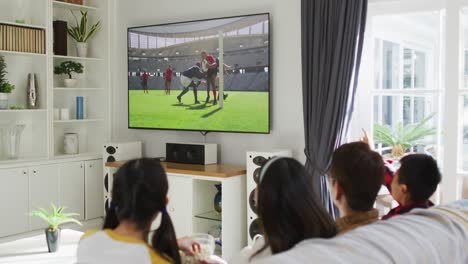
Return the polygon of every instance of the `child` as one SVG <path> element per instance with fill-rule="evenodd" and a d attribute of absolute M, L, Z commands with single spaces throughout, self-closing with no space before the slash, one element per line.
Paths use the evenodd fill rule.
<path fill-rule="evenodd" d="M 114 176 L 111 205 L 105 218 L 103 230 L 85 233 L 80 242 L 77 253 L 77 263 L 180 263 L 179 247 L 187 253 L 191 254 L 191 247 L 196 248 L 196 244 L 192 245 L 191 240 L 187 238 L 176 240 L 173 224 L 166 210 L 168 186 L 168 182 L 166 174 L 160 163 L 152 159 L 140 159 L 130 161 L 123 165 Z M 162 216 L 160 225 L 151 238 L 152 246 L 148 244 L 147 240 L 151 225 L 159 213 Z"/>
<path fill-rule="evenodd" d="M 403 157 L 400 161 L 400 167 L 394 174 L 391 184 L 390 190 L 393 197 L 399 204 L 399 206 L 393 209 L 381 219 L 385 220 L 397 215 L 405 214 L 415 208 L 428 208 L 434 205 L 429 199 L 436 189 L 441 180 L 441 175 L 436 162 L 431 156 L 424 154 L 413 154 Z"/>
<path fill-rule="evenodd" d="M 384 181 L 384 163 L 381 157 L 378 153 L 371 150 L 368 144 L 361 142 L 352 142 L 341 146 L 334 151 L 329 176 L 330 189 L 334 204 L 338 207 L 341 217 L 337 219 L 338 232 L 342 234 L 358 227 L 378 221 L 378 210 L 373 208 L 377 195 Z"/>
<path fill-rule="evenodd" d="M 264 164 L 260 171 L 259 181 L 257 187 L 257 209 L 259 218 L 263 231 L 263 236 L 256 239 L 252 247 L 248 247 L 242 250 L 239 256 L 234 257 L 230 262 L 238 264 L 245 263 L 267 256 L 283 252 L 290 249 L 302 240 L 313 238 L 330 238 L 336 236 L 336 227 L 333 220 L 321 205 L 314 192 L 311 175 L 305 170 L 304 166 L 294 159 L 288 158 L 277 157 L 270 160 Z"/>

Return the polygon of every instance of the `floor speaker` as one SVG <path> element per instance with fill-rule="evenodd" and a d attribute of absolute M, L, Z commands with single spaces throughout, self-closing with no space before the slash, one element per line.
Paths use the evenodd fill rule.
<path fill-rule="evenodd" d="M 280 156 L 285 157 L 291 157 L 292 155 L 291 150 L 278 150 L 276 151 L 248 151 L 246 165 L 247 163 L 247 179 L 246 183 L 247 197 L 247 229 L 248 245 L 252 244 L 254 236 L 261 233 L 261 229 L 257 214 L 257 211 L 255 191 L 259 178 L 259 173 L 261 168 L 269 159 Z"/>

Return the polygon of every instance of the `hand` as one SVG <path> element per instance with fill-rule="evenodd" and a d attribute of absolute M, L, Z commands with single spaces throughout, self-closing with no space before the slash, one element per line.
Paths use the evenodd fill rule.
<path fill-rule="evenodd" d="M 179 250 L 183 251 L 187 256 L 193 256 L 194 254 L 195 253 L 201 251 L 201 248 L 200 244 L 199 244 L 189 237 L 183 237 L 176 240 L 179 248 Z"/>
<path fill-rule="evenodd" d="M 369 140 L 367 132 L 365 129 L 362 129 L 363 135 L 360 140 L 364 143 L 369 144 Z"/>

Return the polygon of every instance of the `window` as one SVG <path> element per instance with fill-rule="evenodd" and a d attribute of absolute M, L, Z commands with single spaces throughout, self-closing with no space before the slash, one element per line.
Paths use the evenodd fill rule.
<path fill-rule="evenodd" d="M 148 48 L 153 49 L 157 48 L 156 39 L 156 37 L 148 37 Z"/>
<path fill-rule="evenodd" d="M 173 38 L 165 38 L 166 40 L 166 47 L 170 46 L 175 44 L 175 39 Z"/>
<path fill-rule="evenodd" d="M 263 22 L 261 22 L 257 24 L 251 26 L 251 30 L 250 34 L 262 34 L 263 32 Z"/>
<path fill-rule="evenodd" d="M 156 37 L 157 48 L 159 48 L 166 47 L 165 42 L 165 38 L 161 37 Z"/>
<path fill-rule="evenodd" d="M 246 27 L 238 30 L 238 35 L 246 35 L 250 34 L 250 27 Z"/>

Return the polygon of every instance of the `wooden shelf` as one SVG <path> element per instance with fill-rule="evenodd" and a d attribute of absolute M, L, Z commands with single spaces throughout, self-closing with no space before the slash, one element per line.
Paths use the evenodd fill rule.
<path fill-rule="evenodd" d="M 0 110 L 0 113 L 45 113 L 48 111 L 44 109 L 7 109 L 5 110 Z"/>
<path fill-rule="evenodd" d="M 54 55 L 54 59 L 59 59 L 74 60 L 91 61 L 101 61 L 103 60 L 99 58 L 87 57 L 82 57 L 70 56 Z"/>
<path fill-rule="evenodd" d="M 40 57 L 46 57 L 46 54 L 42 53 L 36 53 L 20 52 L 12 51 L 0 50 L 0 54 L 13 55 L 29 56 Z"/>
<path fill-rule="evenodd" d="M 53 1 L 53 4 L 54 8 L 61 8 L 73 10 L 89 10 L 96 11 L 100 9 L 92 6 L 81 5 L 69 3 L 58 1 Z"/>
<path fill-rule="evenodd" d="M 246 174 L 246 170 L 245 166 L 231 165 L 220 164 L 202 165 L 185 164 L 169 162 L 161 162 L 167 173 L 172 173 L 185 174 L 190 175 L 205 176 L 223 178 L 227 178 Z M 109 162 L 104 165 L 107 167 L 118 168 L 123 165 L 126 161 L 117 161 L 115 162 Z"/>
<path fill-rule="evenodd" d="M 54 91 L 66 91 L 64 92 L 71 91 L 104 91 L 104 89 L 102 88 L 72 88 L 60 87 L 56 87 L 55 86 Z"/>
<path fill-rule="evenodd" d="M 0 20 L 0 24 L 15 26 L 20 27 L 32 28 L 39 29 L 46 29 L 46 27 L 44 26 L 28 24 L 16 23 L 17 22 L 4 21 Z"/>
<path fill-rule="evenodd" d="M 79 123 L 87 123 L 98 122 L 102 122 L 105 120 L 101 119 L 80 119 L 82 120 L 75 119 L 72 119 L 68 120 L 54 120 L 54 123 L 57 124 L 62 124 Z"/>

